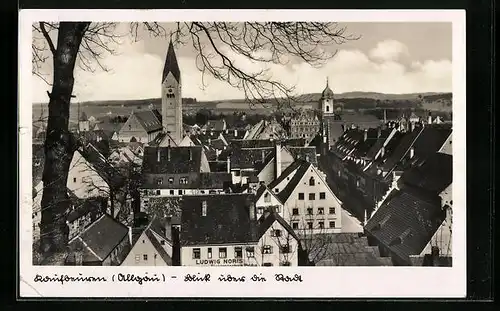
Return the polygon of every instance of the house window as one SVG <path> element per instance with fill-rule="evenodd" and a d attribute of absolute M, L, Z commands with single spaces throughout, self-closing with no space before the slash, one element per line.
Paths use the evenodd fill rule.
<path fill-rule="evenodd" d="M 299 193 L 298 196 L 299 201 L 300 200 L 304 200 L 304 193 Z"/>
<path fill-rule="evenodd" d="M 265 254 L 272 254 L 272 246 L 270 245 L 264 245 L 262 248 L 262 253 Z"/>
<path fill-rule="evenodd" d="M 235 247 L 234 250 L 235 256 L 234 254 L 235 258 L 242 258 L 242 247 Z"/>
<path fill-rule="evenodd" d="M 319 198 L 320 200 L 324 200 L 326 197 L 326 193 L 324 192 L 320 192 L 319 194 Z"/>
<path fill-rule="evenodd" d="M 179 182 L 181 183 L 179 184 L 187 184 L 188 182 L 187 183 L 187 178 L 185 177 L 181 177 Z"/>
<path fill-rule="evenodd" d="M 292 225 L 292 229 L 297 230 L 299 227 L 299 223 L 297 222 L 293 222 Z"/>
<path fill-rule="evenodd" d="M 183 194 L 183 191 L 182 190 L 178 190 L 178 194 L 181 195 Z"/>
<path fill-rule="evenodd" d="M 335 214 L 335 207 L 330 207 L 329 210 L 329 214 Z"/>
<path fill-rule="evenodd" d="M 309 200 L 315 200 L 315 193 L 309 193 Z"/>
<path fill-rule="evenodd" d="M 281 249 L 281 253 L 286 254 L 290 253 L 290 248 L 289 244 L 286 244 L 282 246 Z"/>
<path fill-rule="evenodd" d="M 140 262 L 140 255 L 135 255 L 135 261 L 136 263 Z"/>
<path fill-rule="evenodd" d="M 330 221 L 329 224 L 330 229 L 331 228 L 335 228 L 335 221 Z"/>
<path fill-rule="evenodd" d="M 307 214 L 309 215 L 313 215 L 313 208 L 309 207 L 308 209 L 307 207 Z"/>
<path fill-rule="evenodd" d="M 202 216 L 206 216 L 207 214 L 207 203 L 206 201 L 202 201 Z"/>
<path fill-rule="evenodd" d="M 293 208 L 292 213 L 292 215 L 299 215 L 299 211 L 298 208 Z"/>
<path fill-rule="evenodd" d="M 203 190 L 200 191 L 201 194 L 205 194 L 205 191 Z"/>
<path fill-rule="evenodd" d="M 311 177 L 309 180 L 309 185 L 311 186 L 315 186 L 315 181 L 314 177 Z"/>
<path fill-rule="evenodd" d="M 313 229 L 313 222 L 307 222 L 308 229 Z"/>
<path fill-rule="evenodd" d="M 174 195 L 174 190 L 170 190 L 169 194 L 170 192 L 170 195 Z"/>
<path fill-rule="evenodd" d="M 148 260 L 148 255 L 147 254 L 143 254 L 143 260 L 146 261 Z"/>
<path fill-rule="evenodd" d="M 266 193 L 264 196 L 264 202 L 271 202 L 271 197 L 269 193 Z"/>
<path fill-rule="evenodd" d="M 220 248 L 219 249 L 219 258 L 226 258 L 227 256 L 227 249 L 226 247 L 222 247 Z"/>
<path fill-rule="evenodd" d="M 324 208 L 322 207 L 318 207 L 318 214 L 320 215 L 324 215 Z"/>
<path fill-rule="evenodd" d="M 76 183 L 76 178 L 73 178 L 73 182 Z"/>
<path fill-rule="evenodd" d="M 240 171 L 234 171 L 235 176 L 238 176 L 236 177 L 240 176 Z"/>
<path fill-rule="evenodd" d="M 258 207 L 257 210 L 258 215 L 259 214 L 263 214 L 263 212 L 264 208 L 262 207 Z"/>
<path fill-rule="evenodd" d="M 279 193 L 279 188 L 276 188 L 274 189 L 275 193 Z"/>
<path fill-rule="evenodd" d="M 173 185 L 174 179 L 173 177 L 169 177 L 168 180 L 168 181 L 171 185 L 172 183 Z"/>
<path fill-rule="evenodd" d="M 161 245 L 165 245 L 165 240 L 161 240 Z"/>
<path fill-rule="evenodd" d="M 156 181 L 157 185 L 162 185 L 163 183 L 163 178 L 158 178 Z"/>
<path fill-rule="evenodd" d="M 212 258 L 212 248 L 208 248 L 207 251 L 207 258 L 210 259 Z"/>
<path fill-rule="evenodd" d="M 194 248 L 193 251 L 193 259 L 200 259 L 201 257 L 201 252 L 200 248 Z"/>
<path fill-rule="evenodd" d="M 281 237 L 281 230 L 277 229 L 275 230 L 271 230 L 271 236 L 274 237 Z"/>
<path fill-rule="evenodd" d="M 321 221 L 319 223 L 318 221 L 319 228 L 322 229 L 324 228 L 324 223 L 325 222 Z"/>
<path fill-rule="evenodd" d="M 156 190 L 156 195 L 160 195 L 161 194 L 160 190 Z"/>
<path fill-rule="evenodd" d="M 252 258 L 256 255 L 255 254 L 254 247 L 252 246 L 250 247 L 246 247 L 246 249 L 247 257 Z"/>

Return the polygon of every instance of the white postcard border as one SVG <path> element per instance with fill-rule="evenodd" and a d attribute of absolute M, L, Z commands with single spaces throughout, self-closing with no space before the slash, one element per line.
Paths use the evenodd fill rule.
<path fill-rule="evenodd" d="M 466 168 L 465 43 L 465 10 L 460 10 L 21 10 L 19 22 L 19 68 L 20 72 L 19 87 L 19 229 L 19 295 L 24 298 L 33 297 L 233 297 L 287 297 L 346 298 L 405 297 L 409 298 L 428 297 L 465 297 L 466 291 Z M 109 21 L 110 17 L 116 22 L 154 20 L 163 22 L 184 20 L 261 21 L 271 20 L 294 21 L 382 22 L 451 22 L 453 26 L 453 136 L 459 138 L 453 141 L 453 198 L 455 202 L 453 216 L 453 267 L 283 267 L 279 268 L 221 267 L 86 267 L 32 266 L 31 188 L 32 136 L 31 64 L 30 46 L 32 41 L 31 23 L 42 20 L 54 21 L 74 20 Z M 35 274 L 47 275 L 98 276 L 109 278 L 109 283 L 34 283 Z M 165 277 L 165 283 L 112 283 L 111 278 L 119 273 Z M 273 281 L 275 273 L 302 274 L 303 283 L 278 283 Z M 183 277 L 187 274 L 211 274 L 213 280 L 209 284 L 184 282 Z M 235 276 L 247 275 L 246 283 L 222 283 L 214 280 L 221 275 L 229 273 Z M 268 281 L 264 283 L 247 281 L 253 274 L 265 276 Z"/>

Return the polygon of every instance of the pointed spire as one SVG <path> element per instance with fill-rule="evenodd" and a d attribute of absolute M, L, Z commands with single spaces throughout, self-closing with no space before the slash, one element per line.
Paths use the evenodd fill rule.
<path fill-rule="evenodd" d="M 170 71 L 173 75 L 178 82 L 180 82 L 180 71 L 175 52 L 173 44 L 172 39 L 170 38 L 168 50 L 167 52 L 165 64 L 163 72 L 162 80 L 162 84 L 163 82 L 167 76 Z"/>
<path fill-rule="evenodd" d="M 329 78 L 327 75 L 326 80 L 326 86 L 329 87 Z"/>

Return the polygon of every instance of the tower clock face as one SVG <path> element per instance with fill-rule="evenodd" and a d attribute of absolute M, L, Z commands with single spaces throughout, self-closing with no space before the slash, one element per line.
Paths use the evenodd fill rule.
<path fill-rule="evenodd" d="M 173 92 L 172 89 L 168 89 L 168 92 L 171 93 Z"/>

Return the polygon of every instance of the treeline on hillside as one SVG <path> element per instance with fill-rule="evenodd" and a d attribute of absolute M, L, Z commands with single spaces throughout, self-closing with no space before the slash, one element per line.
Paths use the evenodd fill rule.
<path fill-rule="evenodd" d="M 422 118 L 427 118 L 429 111 L 424 109 L 414 109 L 410 108 L 406 109 L 397 109 L 391 108 L 393 109 L 374 109 L 363 110 L 362 113 L 367 114 L 375 115 L 378 119 L 383 120 L 384 118 L 384 110 L 385 110 L 387 120 L 392 120 L 397 119 L 404 115 L 408 117 L 413 113 Z M 434 118 L 438 116 L 444 121 L 448 121 L 452 120 L 452 113 L 448 112 L 440 111 L 432 111 L 431 115 Z"/>
<path fill-rule="evenodd" d="M 394 108 L 401 109 L 412 108 L 416 108 L 420 106 L 419 99 L 411 100 L 384 100 L 369 98 L 345 98 L 337 101 L 339 105 L 346 109 L 353 109 L 388 108 Z"/>
<path fill-rule="evenodd" d="M 268 119 L 271 117 L 269 115 L 259 114 L 247 114 L 244 112 L 239 111 L 235 111 L 232 113 L 225 114 L 221 113 L 216 113 L 212 110 L 206 109 L 199 109 L 196 113 L 186 114 L 183 115 L 183 123 L 190 125 L 196 124 L 202 126 L 206 124 L 208 120 L 218 120 L 225 119 L 227 126 L 230 127 L 236 126 L 237 127 L 243 127 L 246 125 L 253 125 L 257 123 L 263 119 Z"/>

